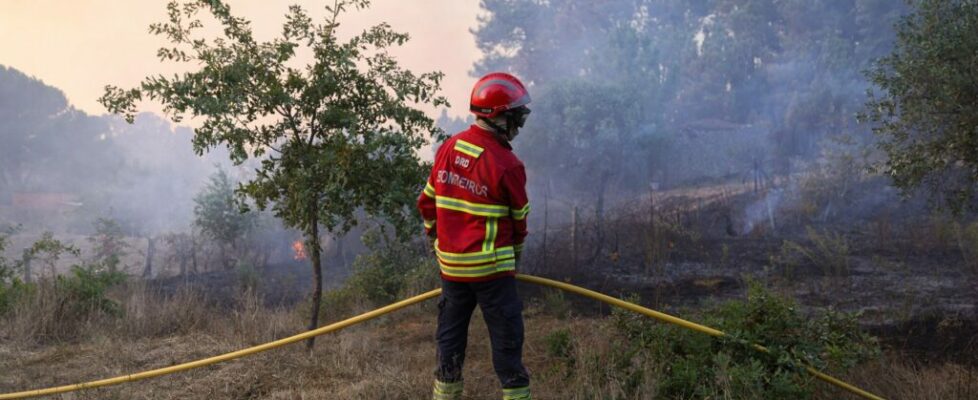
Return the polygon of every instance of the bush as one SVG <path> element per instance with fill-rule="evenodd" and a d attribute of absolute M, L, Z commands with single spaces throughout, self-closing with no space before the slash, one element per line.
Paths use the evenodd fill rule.
<path fill-rule="evenodd" d="M 71 315 L 85 315 L 95 312 L 101 312 L 112 315 L 117 315 L 121 313 L 121 309 L 119 303 L 108 298 L 107 293 L 108 289 L 125 281 L 127 275 L 110 267 L 98 264 L 72 266 L 70 275 L 57 277 L 55 287 L 63 304 L 61 308 Z"/>
<path fill-rule="evenodd" d="M 237 282 L 241 292 L 256 292 L 261 282 L 261 272 L 251 262 L 245 261 L 238 261 L 236 265 Z"/>
<path fill-rule="evenodd" d="M 408 241 L 385 240 L 382 231 L 367 231 L 362 239 L 370 251 L 357 257 L 353 265 L 354 271 L 341 288 L 328 292 L 325 297 L 325 301 L 330 307 L 323 307 L 330 312 L 347 311 L 357 303 L 367 303 L 372 306 L 389 304 L 420 291 L 426 291 L 437 287 L 438 267 L 432 263 L 433 258 L 426 249 L 427 245 Z"/>
<path fill-rule="evenodd" d="M 25 284 L 17 278 L 10 278 L 9 280 L 0 284 L 0 316 L 3 316 L 9 312 L 18 299 L 22 297 L 25 292 L 30 289 L 30 284 Z"/>
<path fill-rule="evenodd" d="M 541 305 L 543 311 L 562 320 L 568 318 L 572 312 L 572 306 L 570 302 L 565 296 L 564 291 L 552 288 L 544 288 Z"/>
<path fill-rule="evenodd" d="M 0 336 L 6 336 L 27 339 L 33 342 L 41 342 L 71 340 L 83 336 L 90 326 L 117 319 L 122 316 L 122 308 L 119 302 L 110 299 L 109 292 L 112 287 L 124 281 L 125 277 L 122 273 L 96 265 L 72 266 L 70 274 L 14 286 L 15 290 L 0 327 Z"/>
<path fill-rule="evenodd" d="M 8 243 L 8 237 L 5 235 L 0 235 L 0 314 L 2 316 L 9 307 L 14 288 L 18 281 L 15 277 L 16 270 L 16 266 L 9 262 L 3 255 Z"/>
<path fill-rule="evenodd" d="M 875 339 L 859 330 L 854 316 L 830 310 L 812 318 L 802 315 L 792 300 L 774 295 L 756 283 L 750 283 L 747 301 L 731 301 L 709 309 L 700 317 L 706 324 L 727 332 L 729 337 L 717 338 L 656 322 L 640 315 L 616 309 L 613 316 L 616 329 L 622 334 L 621 350 L 638 358 L 650 358 L 663 363 L 657 386 L 658 398 L 806 399 L 812 397 L 814 391 L 813 378 L 802 370 L 798 360 L 828 373 L 842 373 L 860 363 L 878 357 L 879 349 Z M 751 343 L 762 344 L 772 351 L 768 355 L 750 348 Z M 622 368 L 629 368 L 633 363 L 626 363 Z"/>
<path fill-rule="evenodd" d="M 574 347 L 570 330 L 566 328 L 562 328 L 552 332 L 545 337 L 545 340 L 547 344 L 547 354 L 551 357 L 556 358 L 565 362 L 571 366 L 574 364 Z"/>
<path fill-rule="evenodd" d="M 825 276 L 841 277 L 849 274 L 851 245 L 849 240 L 844 234 L 825 231 L 821 233 L 807 225 L 806 230 L 809 246 L 786 240 L 783 243 L 780 256 L 775 262 L 782 265 L 785 269 L 785 276 L 789 279 L 793 278 L 794 268 L 806 262 L 812 264 Z"/>

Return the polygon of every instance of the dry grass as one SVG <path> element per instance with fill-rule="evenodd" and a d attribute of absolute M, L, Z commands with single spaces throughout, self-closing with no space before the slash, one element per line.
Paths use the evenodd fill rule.
<path fill-rule="evenodd" d="M 15 317 L 21 327 L 1 326 L 0 361 L 0 393 L 97 379 L 176 364 L 226 352 L 283 337 L 303 330 L 302 311 L 264 309 L 255 294 L 242 293 L 235 308 L 227 310 L 206 307 L 202 294 L 187 290 L 164 300 L 136 285 L 116 294 L 125 298 L 125 317 L 86 321 L 71 341 L 54 342 L 14 336 L 31 332 L 22 316 Z M 320 338 L 312 354 L 298 344 L 198 370 L 107 388 L 62 395 L 63 399 L 311 399 L 332 398 L 355 399 L 427 399 L 433 378 L 435 311 L 431 303 Z M 613 351 L 614 327 L 605 319 L 557 316 L 533 306 L 527 312 L 526 364 L 533 375 L 534 397 L 540 399 L 647 399 L 654 391 L 657 360 L 625 360 L 642 370 L 638 395 L 624 396 L 629 377 L 607 366 L 623 360 Z M 978 397 L 978 371 L 955 365 L 924 366 L 908 363 L 893 353 L 850 374 L 848 380 L 891 399 L 972 399 Z M 478 314 L 473 320 L 465 374 L 467 399 L 497 399 L 501 395 L 491 366 L 489 342 L 484 324 Z M 567 357 L 551 357 L 549 336 L 562 328 L 570 332 L 571 346 Z M 827 399 L 846 398 L 827 388 L 819 397 Z"/>

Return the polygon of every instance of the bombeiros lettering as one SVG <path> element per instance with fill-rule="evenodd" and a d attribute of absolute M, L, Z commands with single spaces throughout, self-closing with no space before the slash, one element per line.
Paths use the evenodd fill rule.
<path fill-rule="evenodd" d="M 460 175 L 456 173 L 444 170 L 439 170 L 436 174 L 437 182 L 452 185 L 467 190 L 477 196 L 486 197 L 488 192 L 488 186 L 481 183 Z"/>

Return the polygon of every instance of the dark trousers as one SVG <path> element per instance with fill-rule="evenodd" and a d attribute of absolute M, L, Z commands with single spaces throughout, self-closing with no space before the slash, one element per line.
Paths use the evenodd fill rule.
<path fill-rule="evenodd" d="M 435 376 L 442 382 L 461 382 L 470 319 L 475 306 L 479 305 L 489 332 L 492 349 L 492 360 L 494 368 L 503 388 L 516 388 L 529 386 L 529 376 L 522 362 L 522 351 L 524 336 L 524 328 L 522 316 L 522 303 L 517 292 L 515 278 L 511 276 L 484 282 L 463 283 L 442 280 L 443 291 L 438 304 L 439 310 L 437 334 L 438 356 L 439 366 Z"/>

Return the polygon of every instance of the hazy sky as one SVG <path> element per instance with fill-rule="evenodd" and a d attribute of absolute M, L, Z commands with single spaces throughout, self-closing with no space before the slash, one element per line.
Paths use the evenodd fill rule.
<path fill-rule="evenodd" d="M 64 91 L 73 105 L 94 115 L 107 112 L 96 101 L 106 84 L 128 87 L 134 86 L 144 77 L 153 73 L 172 73 L 180 70 L 172 64 L 161 64 L 156 57 L 156 50 L 165 41 L 148 33 L 149 24 L 165 20 L 166 0 L 0 0 L 0 64 L 16 68 Z M 341 34 L 348 35 L 383 21 L 390 23 L 394 29 L 411 34 L 411 42 L 393 52 L 405 67 L 419 73 L 437 70 L 444 72 L 443 93 L 452 104 L 451 115 L 467 114 L 467 99 L 473 80 L 468 74 L 479 53 L 469 29 L 477 24 L 478 0 L 374 0 L 371 9 L 349 14 L 342 18 Z M 251 20 L 257 39 L 266 40 L 279 34 L 289 4 L 301 4 L 315 17 L 325 15 L 322 6 L 329 0 L 229 0 L 233 13 Z M 144 104 L 143 111 L 159 111 L 158 105 Z"/>

